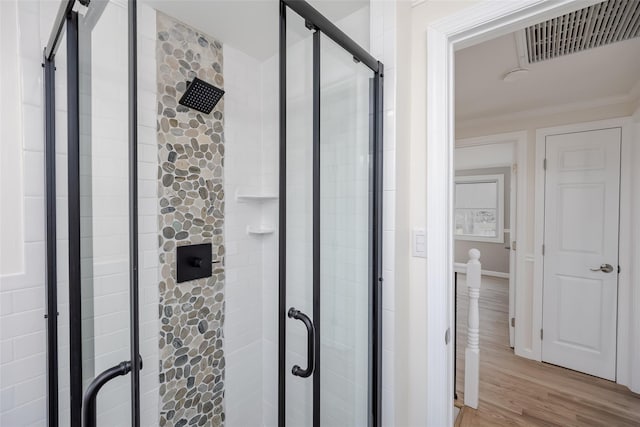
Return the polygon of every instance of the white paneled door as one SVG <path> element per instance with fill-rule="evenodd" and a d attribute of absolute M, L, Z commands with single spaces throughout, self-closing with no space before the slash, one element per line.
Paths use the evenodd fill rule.
<path fill-rule="evenodd" d="M 546 136 L 545 216 L 542 355 L 543 361 L 615 381 L 618 268 L 620 163 L 621 128 L 590 131 Z"/>

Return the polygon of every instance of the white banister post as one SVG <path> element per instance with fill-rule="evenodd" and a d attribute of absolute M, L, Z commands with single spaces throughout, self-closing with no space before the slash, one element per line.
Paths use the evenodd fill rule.
<path fill-rule="evenodd" d="M 479 312 L 478 301 L 480 293 L 481 281 L 481 274 L 480 251 L 472 248 L 469 252 L 469 259 L 466 270 L 466 281 L 468 289 L 469 299 L 467 341 L 467 346 L 465 352 L 465 370 L 464 393 L 464 404 L 475 409 L 478 407 L 479 387 Z"/>

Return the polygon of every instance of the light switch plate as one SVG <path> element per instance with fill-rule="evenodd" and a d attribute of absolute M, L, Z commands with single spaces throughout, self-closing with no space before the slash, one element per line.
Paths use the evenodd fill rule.
<path fill-rule="evenodd" d="M 427 258 L 427 243 L 426 230 L 423 228 L 414 228 L 412 231 L 412 256 L 414 257 Z"/>

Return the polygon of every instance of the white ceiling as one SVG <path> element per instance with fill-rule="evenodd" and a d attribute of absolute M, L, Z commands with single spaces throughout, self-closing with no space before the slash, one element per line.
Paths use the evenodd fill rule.
<path fill-rule="evenodd" d="M 640 89 L 640 38 L 633 39 L 590 50 L 524 66 L 530 70 L 528 74 L 516 81 L 506 82 L 501 79 L 508 72 L 519 65 L 514 34 L 509 34 L 456 52 L 455 64 L 456 110 L 456 119 L 459 123 L 469 120 L 481 120 L 503 115 L 554 106 L 569 104 L 585 103 L 628 96 L 633 89 L 635 97 Z"/>
<path fill-rule="evenodd" d="M 279 0 L 141 0 L 154 8 L 178 19 L 203 32 L 216 38 L 223 43 L 227 43 L 253 57 L 263 60 L 275 54 L 278 48 L 279 10 Z M 369 0 L 312 0 L 308 2 L 333 22 L 345 17 L 369 4 Z M 291 29 L 304 29 L 302 19 L 290 18 L 292 22 Z M 295 15 L 289 12 L 288 16 Z"/>

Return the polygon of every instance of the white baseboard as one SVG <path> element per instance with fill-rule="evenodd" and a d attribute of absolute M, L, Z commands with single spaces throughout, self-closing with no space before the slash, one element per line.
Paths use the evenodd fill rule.
<path fill-rule="evenodd" d="M 484 276 L 486 276 L 509 279 L 509 273 L 501 272 L 486 270 L 482 269 L 480 273 Z M 454 271 L 457 272 L 462 273 L 466 273 L 466 264 L 464 263 L 460 263 L 456 262 L 455 264 L 454 262 Z"/>

